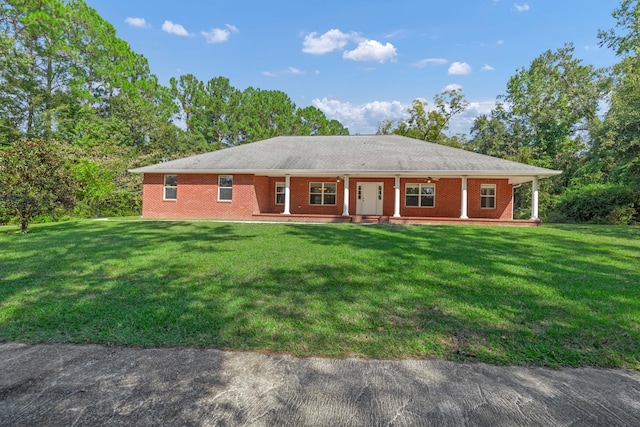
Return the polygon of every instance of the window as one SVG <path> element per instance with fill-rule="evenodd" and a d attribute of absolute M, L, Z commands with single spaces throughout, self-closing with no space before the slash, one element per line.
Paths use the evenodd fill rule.
<path fill-rule="evenodd" d="M 177 175 L 164 175 L 164 200 L 177 200 Z"/>
<path fill-rule="evenodd" d="M 232 195 L 233 175 L 219 175 L 218 180 L 218 201 L 232 201 Z"/>
<path fill-rule="evenodd" d="M 278 182 L 280 183 L 276 183 L 276 188 L 275 193 L 276 197 L 275 202 L 276 205 L 284 205 L 285 201 L 285 183 Z"/>
<path fill-rule="evenodd" d="M 310 185 L 310 192 L 309 205 L 336 205 L 336 183 L 312 182 Z"/>
<path fill-rule="evenodd" d="M 490 209 L 495 209 L 496 193 L 496 188 L 495 184 L 481 184 L 481 208 Z"/>
<path fill-rule="evenodd" d="M 435 207 L 435 184 L 407 184 L 405 187 L 405 206 L 410 207 Z"/>

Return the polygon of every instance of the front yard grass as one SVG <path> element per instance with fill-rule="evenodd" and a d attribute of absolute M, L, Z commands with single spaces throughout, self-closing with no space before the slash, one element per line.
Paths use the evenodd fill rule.
<path fill-rule="evenodd" d="M 29 235 L 22 236 L 16 227 L 0 227 L 0 341 L 87 343 L 146 347 L 191 346 L 287 353 L 298 356 L 389 358 L 432 358 L 505 364 L 620 367 L 640 371 L 640 227 L 547 225 L 537 228 L 453 226 L 367 226 L 347 224 L 242 224 L 203 222 L 85 221 L 31 226 Z"/>

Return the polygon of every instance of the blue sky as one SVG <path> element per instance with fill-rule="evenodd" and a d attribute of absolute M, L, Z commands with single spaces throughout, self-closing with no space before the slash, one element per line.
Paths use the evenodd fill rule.
<path fill-rule="evenodd" d="M 118 35 L 149 60 L 152 72 L 167 86 L 171 77 L 192 73 L 203 81 L 219 76 L 228 77 L 233 86 L 241 90 L 250 87 L 285 91 L 299 107 L 314 105 L 349 128 L 351 133 L 374 133 L 380 120 L 403 118 L 413 99 L 422 98 L 431 103 L 433 96 L 446 88 L 461 87 L 471 107 L 454 122 L 450 133 L 468 132 L 474 117 L 491 110 L 497 96 L 504 93 L 508 79 L 546 50 L 554 50 L 569 42 L 575 43 L 575 56 L 597 67 L 611 66 L 616 60 L 611 51 L 598 47 L 597 29 L 609 29 L 615 25 L 610 13 L 619 5 L 619 0 L 519 0 L 412 0 L 236 1 L 185 0 L 181 2 L 165 0 L 85 0 L 116 27 Z"/>

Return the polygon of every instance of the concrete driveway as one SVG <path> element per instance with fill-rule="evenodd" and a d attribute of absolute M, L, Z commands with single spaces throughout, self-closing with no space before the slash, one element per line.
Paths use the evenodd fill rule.
<path fill-rule="evenodd" d="M 621 370 L 606 370 L 587 368 L 554 370 L 539 368 L 490 366 L 483 364 L 463 364 L 437 360 L 380 361 L 376 360 L 297 358 L 287 356 L 199 349 L 140 349 L 105 347 L 93 345 L 29 345 L 3 342 L 0 346 L 0 425 L 6 426 L 189 425 L 260 426 L 264 425 L 377 426 L 387 425 L 480 426 L 593 426 L 640 426 L 640 373 Z"/>

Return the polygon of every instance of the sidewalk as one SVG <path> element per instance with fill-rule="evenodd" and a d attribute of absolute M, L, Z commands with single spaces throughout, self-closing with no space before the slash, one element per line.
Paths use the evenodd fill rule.
<path fill-rule="evenodd" d="M 140 349 L 105 347 L 93 345 L 28 345 L 16 343 L 0 343 L 0 426 L 193 425 L 258 426 L 266 425 L 373 426 L 381 425 L 486 426 L 640 426 L 640 372 L 586 368 L 555 370 L 541 368 L 503 367 L 480 364 L 462 364 L 438 360 L 381 361 L 376 360 L 296 358 L 290 356 L 194 349 Z"/>

